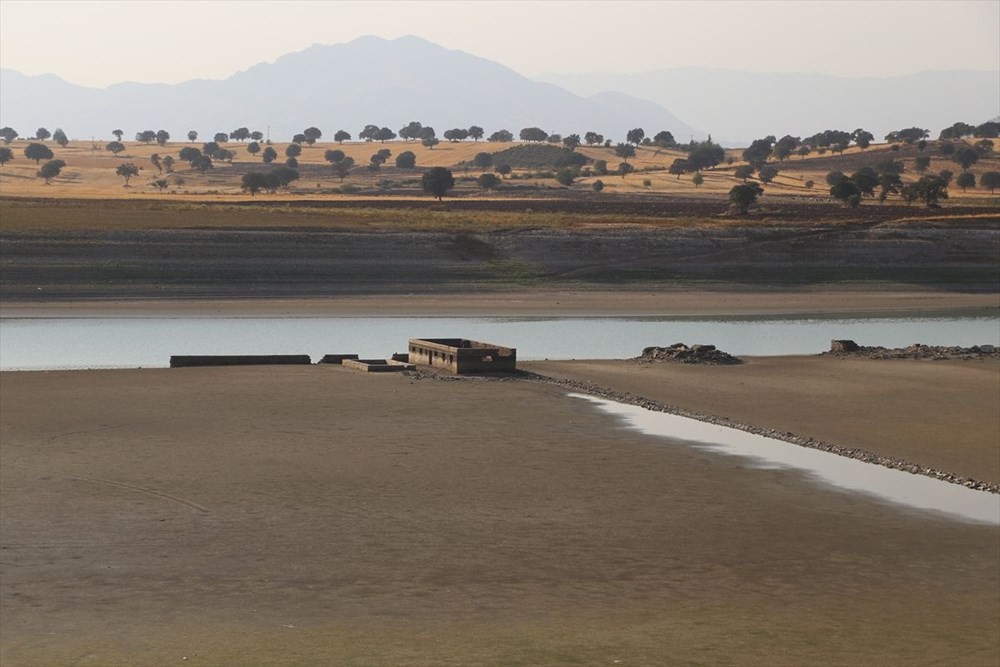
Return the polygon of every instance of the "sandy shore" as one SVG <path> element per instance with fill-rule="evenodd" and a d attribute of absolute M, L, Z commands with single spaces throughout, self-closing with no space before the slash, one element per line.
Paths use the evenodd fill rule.
<path fill-rule="evenodd" d="M 96 300 L 62 301 L 6 301 L 0 305 L 0 317 L 10 317 L 251 316 L 438 316 L 461 315 L 530 316 L 619 315 L 647 316 L 664 315 L 681 316 L 847 314 L 947 312 L 1000 309 L 1000 295 L 993 293 L 958 293 L 938 290 L 860 289 L 823 289 L 743 291 L 702 290 L 652 291 L 574 290 L 488 291 L 414 295 L 398 294 L 288 299 L 144 299 L 113 301 Z"/>
<path fill-rule="evenodd" d="M 189 658 L 192 664 L 352 664 L 361 665 L 640 664 L 996 664 L 1000 658 L 1000 529 L 950 520 L 826 488 L 786 471 L 750 469 L 730 459 L 623 430 L 615 420 L 554 387 L 522 382 L 434 382 L 315 366 L 0 373 L 3 657 L 4 665 L 71 664 L 161 665 Z M 798 426 L 858 433 L 881 429 L 915 439 L 921 429 L 905 424 L 919 414 L 926 429 L 969 428 L 966 440 L 950 440 L 947 464 L 987 469 L 989 456 L 979 437 L 992 437 L 994 425 L 976 425 L 985 408 L 973 396 L 996 388 L 997 368 L 954 364 L 802 363 L 784 358 L 724 369 L 662 367 L 624 372 L 620 363 L 544 364 L 546 370 L 630 386 L 661 398 Z M 817 399 L 848 384 L 855 389 L 805 415 L 807 386 Z M 877 396 L 879 408 L 857 414 Z"/>

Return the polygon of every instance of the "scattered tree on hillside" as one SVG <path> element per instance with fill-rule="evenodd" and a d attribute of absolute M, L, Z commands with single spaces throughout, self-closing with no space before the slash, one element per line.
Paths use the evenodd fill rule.
<path fill-rule="evenodd" d="M 401 128 L 398 132 L 399 137 L 407 141 L 421 138 L 420 137 L 420 133 L 423 128 L 422 124 L 416 121 L 412 121 L 405 126 Z"/>
<path fill-rule="evenodd" d="M 214 167 L 212 160 L 209 156 L 204 154 L 196 158 L 192 163 L 192 167 L 194 168 L 203 174 Z"/>
<path fill-rule="evenodd" d="M 342 183 L 353 167 L 355 163 L 354 159 L 348 156 L 332 164 L 332 168 L 335 176 L 339 178 L 340 182 Z"/>
<path fill-rule="evenodd" d="M 944 182 L 946 186 L 950 184 L 952 179 L 954 175 L 950 170 L 943 170 L 939 172 L 938 177 Z"/>
<path fill-rule="evenodd" d="M 599 193 L 604 189 L 605 185 L 599 178 L 592 184 L 592 188 L 595 192 Z"/>
<path fill-rule="evenodd" d="M 157 170 L 158 174 L 162 173 L 163 168 L 161 159 L 159 154 L 154 153 L 149 158 L 151 163 Z"/>
<path fill-rule="evenodd" d="M 553 134 L 550 134 L 545 141 L 550 144 L 560 144 L 562 141 L 562 135 L 557 133 Z"/>
<path fill-rule="evenodd" d="M 35 160 L 36 166 L 42 159 L 50 160 L 54 157 L 52 151 L 46 145 L 39 143 L 29 143 L 23 151 L 26 158 Z"/>
<path fill-rule="evenodd" d="M 606 160 L 595 160 L 593 167 L 593 173 L 600 175 L 605 175 L 608 173 L 607 162 Z"/>
<path fill-rule="evenodd" d="M 352 137 L 351 134 L 342 129 L 337 131 L 334 135 L 334 140 L 338 143 L 342 143 L 345 141 L 350 141 Z"/>
<path fill-rule="evenodd" d="M 391 151 L 388 149 L 381 149 L 370 157 L 370 161 L 369 168 L 374 171 L 376 171 L 388 160 L 391 155 Z"/>
<path fill-rule="evenodd" d="M 513 141 L 513 134 L 509 131 L 505 129 L 501 129 L 492 133 L 488 139 L 491 142 L 508 143 Z"/>
<path fill-rule="evenodd" d="M 761 194 L 763 194 L 763 188 L 757 183 L 738 184 L 732 188 L 729 193 L 729 201 L 732 206 L 738 210 L 741 215 L 745 215 Z"/>
<path fill-rule="evenodd" d="M 807 156 L 811 153 L 811 148 L 807 145 L 801 145 L 796 151 L 797 155 L 803 158 Z"/>
<path fill-rule="evenodd" d="M 967 146 L 963 146 L 957 149 L 952 157 L 952 161 L 958 164 L 962 167 L 963 171 L 967 171 L 969 167 L 976 163 L 979 159 L 979 153 L 973 148 Z"/>
<path fill-rule="evenodd" d="M 862 197 L 874 197 L 875 188 L 879 185 L 879 177 L 877 172 L 870 167 L 863 167 L 853 173 L 850 179 L 857 187 Z M 897 173 L 892 170 L 886 170 L 885 173 L 894 174 Z"/>
<path fill-rule="evenodd" d="M 306 143 L 306 136 L 302 133 L 298 133 L 293 135 L 291 141 L 294 143 L 301 145 Z"/>
<path fill-rule="evenodd" d="M 324 159 L 328 162 L 332 164 L 339 162 L 345 158 L 345 154 L 342 150 L 336 149 L 329 149 L 324 154 Z"/>
<path fill-rule="evenodd" d="M 956 149 L 955 144 L 951 142 L 942 142 L 939 146 L 939 152 L 943 155 L 947 156 L 949 155 L 953 155 Z"/>
<path fill-rule="evenodd" d="M 877 171 L 888 173 L 901 174 L 905 172 L 905 167 L 903 161 L 893 160 L 891 159 L 880 162 L 877 166 Z"/>
<path fill-rule="evenodd" d="M 580 136 L 577 134 L 570 134 L 562 140 L 563 145 L 571 150 L 575 150 L 579 146 L 581 142 Z"/>
<path fill-rule="evenodd" d="M 293 157 L 288 157 L 284 163 L 286 167 L 294 169 L 298 169 L 299 163 L 297 159 Z"/>
<path fill-rule="evenodd" d="M 556 174 L 556 178 L 557 182 L 564 186 L 569 187 L 574 181 L 574 172 L 568 168 L 562 168 Z"/>
<path fill-rule="evenodd" d="M 915 170 L 919 173 L 923 173 L 929 168 L 931 159 L 930 156 L 917 156 L 914 161 L 914 166 Z"/>
<path fill-rule="evenodd" d="M 495 167 L 494 171 L 500 174 L 503 179 L 513 171 L 511 165 L 507 164 L 502 164 Z"/>
<path fill-rule="evenodd" d="M 58 159 L 48 161 L 43 165 L 41 167 L 36 174 L 36 176 L 43 178 L 46 185 L 50 184 L 52 179 L 58 176 L 65 164 L 65 162 Z"/>
<path fill-rule="evenodd" d="M 4 146 L 5 147 L 0 147 L 0 167 L 1 167 L 8 162 L 14 159 L 14 155 L 12 150 L 8 147 Z"/>
<path fill-rule="evenodd" d="M 259 142 L 264 139 L 263 133 L 259 131 L 252 131 L 250 134 L 250 138 L 252 141 Z"/>
<path fill-rule="evenodd" d="M 422 187 L 425 192 L 434 196 L 440 201 L 446 193 L 454 187 L 454 178 L 451 171 L 443 167 L 434 167 L 426 171 L 422 176 Z"/>
<path fill-rule="evenodd" d="M 641 128 L 635 128 L 628 131 L 626 135 L 626 141 L 636 146 L 640 145 L 645 135 L 645 131 Z"/>
<path fill-rule="evenodd" d="M 824 131 L 802 139 L 802 143 L 812 148 L 829 148 L 836 144 L 847 144 L 851 141 L 852 133 L 840 130 L 826 130 Z"/>
<path fill-rule="evenodd" d="M 120 129 L 116 129 L 112 131 L 112 133 L 116 138 L 116 140 L 120 142 L 124 134 L 124 131 Z"/>
<path fill-rule="evenodd" d="M 191 130 L 187 132 L 187 137 L 189 141 L 193 143 L 197 140 L 198 136 L 198 132 L 194 130 Z"/>
<path fill-rule="evenodd" d="M 218 144 L 223 144 L 229 142 L 229 134 L 225 132 L 218 132 L 213 136 L 213 141 Z"/>
<path fill-rule="evenodd" d="M 285 153 L 286 157 L 297 157 L 302 153 L 302 148 L 300 144 L 296 143 L 291 143 L 285 148 Z"/>
<path fill-rule="evenodd" d="M 390 128 L 386 127 L 381 127 L 378 131 L 376 135 L 377 140 L 383 143 L 390 140 L 395 139 L 397 135 Z"/>
<path fill-rule="evenodd" d="M 634 157 L 636 153 L 636 149 L 635 146 L 629 143 L 618 143 L 615 148 L 615 155 L 623 159 L 626 164 L 629 157 Z"/>
<path fill-rule="evenodd" d="M 160 179 L 154 180 L 151 184 L 158 189 L 161 194 L 164 192 L 169 185 L 169 182 L 165 179 Z"/>
<path fill-rule="evenodd" d="M 973 134 L 975 130 L 974 126 L 968 124 L 963 122 L 956 122 L 951 126 L 942 130 L 939 134 L 939 140 L 959 139 Z"/>
<path fill-rule="evenodd" d="M 894 144 L 899 143 L 912 144 L 929 136 L 929 131 L 925 129 L 916 127 L 912 127 L 890 132 L 885 136 L 885 140 Z"/>
<path fill-rule="evenodd" d="M 734 177 L 741 179 L 744 183 L 753 176 L 755 170 L 752 165 L 742 165 L 734 168 Z"/>
<path fill-rule="evenodd" d="M 714 143 L 709 135 L 707 140 L 703 142 L 692 142 L 685 148 L 688 152 L 687 162 L 691 171 L 701 171 L 712 168 L 724 160 L 725 156 L 725 150 L 719 145 Z"/>
<path fill-rule="evenodd" d="M 963 173 L 959 174 L 955 181 L 956 185 L 961 188 L 964 193 L 969 187 L 975 188 L 976 182 L 975 176 L 972 172 L 964 171 Z"/>
<path fill-rule="evenodd" d="M 477 142 L 484 136 L 484 132 L 483 128 L 475 125 L 471 125 L 467 130 L 467 136 L 471 138 Z"/>
<path fill-rule="evenodd" d="M 453 129 L 446 130 L 443 135 L 445 139 L 451 142 L 458 142 L 468 138 L 468 132 L 466 129 L 458 128 L 451 128 Z"/>
<path fill-rule="evenodd" d="M 123 163 L 118 166 L 115 173 L 124 179 L 124 187 L 128 189 L 129 185 L 130 179 L 139 174 L 139 169 L 135 164 L 129 163 Z"/>
<path fill-rule="evenodd" d="M 927 140 L 925 139 L 920 139 L 915 144 L 919 152 L 920 151 L 924 151 L 928 144 Z"/>
<path fill-rule="evenodd" d="M 903 186 L 903 183 L 900 176 L 894 173 L 883 173 L 878 175 L 878 179 L 880 188 L 879 199 L 879 203 L 884 203 L 890 194 L 898 194 Z"/>
<path fill-rule="evenodd" d="M 939 199 L 948 199 L 947 184 L 942 178 L 934 176 L 923 176 L 920 180 L 910 186 L 916 195 L 916 198 L 923 200 L 928 208 L 937 208 Z"/>
<path fill-rule="evenodd" d="M 481 152 L 476 154 L 473 160 L 473 164 L 477 167 L 485 169 L 493 165 L 493 154 L 486 152 Z"/>
<path fill-rule="evenodd" d="M 477 178 L 477 185 L 484 190 L 494 190 L 500 185 L 501 181 L 494 173 L 484 173 Z"/>
<path fill-rule="evenodd" d="M 235 152 L 224 148 L 220 148 L 214 152 L 211 156 L 215 161 L 220 161 L 225 162 L 231 164 L 235 156 Z"/>
<path fill-rule="evenodd" d="M 136 142 L 148 144 L 156 140 L 156 132 L 152 130 L 144 130 L 136 133 L 134 138 Z"/>
<path fill-rule="evenodd" d="M 268 187 L 268 180 L 267 175 L 261 172 L 252 171 L 244 174 L 241 180 L 241 191 L 250 193 L 252 197 Z"/>
<path fill-rule="evenodd" d="M 179 152 L 179 158 L 188 162 L 193 165 L 194 161 L 202 155 L 202 151 L 200 149 L 193 147 L 184 147 Z"/>
<path fill-rule="evenodd" d="M 0 129 L 0 136 L 5 144 L 9 144 L 13 141 L 19 136 L 17 131 L 7 125 Z"/>
<path fill-rule="evenodd" d="M 203 143 L 201 150 L 202 154 L 209 156 L 213 155 L 220 147 L 218 143 L 214 141 Z"/>
<path fill-rule="evenodd" d="M 548 138 L 548 133 L 537 127 L 522 128 L 518 136 L 522 141 L 539 142 L 543 142 Z"/>
<path fill-rule="evenodd" d="M 428 136 L 421 140 L 421 144 L 432 151 L 434 146 L 438 145 L 439 141 L 436 137 L 432 136 Z"/>
<path fill-rule="evenodd" d="M 307 128 L 302 132 L 305 137 L 306 143 L 311 146 L 315 144 L 317 140 L 322 137 L 322 131 L 316 127 L 312 126 Z"/>
<path fill-rule="evenodd" d="M 395 161 L 396 167 L 403 169 L 413 169 L 416 165 L 416 155 L 411 151 L 404 151 L 398 155 Z"/>
<path fill-rule="evenodd" d="M 173 172 L 174 159 L 171 155 L 167 155 L 162 158 L 162 164 L 163 168 L 168 174 Z"/>
<path fill-rule="evenodd" d="M 592 131 L 587 131 L 584 136 L 584 140 L 589 146 L 595 145 L 599 145 L 604 143 L 604 136 Z"/>
<path fill-rule="evenodd" d="M 987 171 L 982 174 L 980 178 L 980 186 L 984 188 L 988 188 L 992 195 L 1000 186 L 1000 172 L 996 171 Z"/>
<path fill-rule="evenodd" d="M 57 128 L 54 133 L 52 137 L 55 142 L 61 147 L 68 145 L 69 141 L 65 133 L 61 128 Z"/>
<path fill-rule="evenodd" d="M 774 135 L 770 135 L 765 138 L 754 140 L 749 147 L 744 150 L 742 154 L 744 161 L 756 167 L 763 165 L 771 154 L 776 140 Z"/>
<path fill-rule="evenodd" d="M 117 141 L 112 141 L 105 146 L 105 150 L 111 152 L 115 155 L 123 151 L 127 148 L 121 142 Z"/>
<path fill-rule="evenodd" d="M 864 150 L 868 148 L 874 139 L 874 135 L 872 133 L 860 128 L 858 128 L 852 133 L 851 138 L 860 149 Z"/>
<path fill-rule="evenodd" d="M 836 185 L 846 179 L 846 177 L 843 173 L 838 170 L 834 170 L 827 173 L 825 177 L 825 180 L 828 185 L 832 187 Z"/>
<path fill-rule="evenodd" d="M 229 138 L 242 143 L 250 137 L 250 133 L 249 128 L 245 127 L 240 127 L 229 133 Z"/>
<path fill-rule="evenodd" d="M 246 148 L 247 152 L 251 154 L 252 156 L 256 156 L 261 150 L 260 144 L 256 141 L 251 141 Z"/>
<path fill-rule="evenodd" d="M 765 184 L 769 183 L 778 175 L 779 171 L 778 167 L 771 165 L 762 165 L 758 171 L 758 177 L 761 182 Z"/>
<path fill-rule="evenodd" d="M 1000 122 L 994 121 L 988 121 L 976 127 L 972 134 L 976 138 L 1000 138 Z"/>
<path fill-rule="evenodd" d="M 700 172 L 696 172 L 692 177 L 692 182 L 696 187 L 700 187 L 704 182 L 704 177 Z"/>
<path fill-rule="evenodd" d="M 974 144 L 973 148 L 982 156 L 989 156 L 993 151 L 995 146 L 994 142 L 988 139 L 982 139 Z"/>
<path fill-rule="evenodd" d="M 621 175 L 623 180 L 630 172 L 631 174 L 634 170 L 634 166 L 626 162 L 621 162 L 618 166 L 617 172 Z"/>
<path fill-rule="evenodd" d="M 853 207 L 859 205 L 861 199 L 862 193 L 858 186 L 851 179 L 845 178 L 830 187 L 830 195 L 847 205 Z"/>
<path fill-rule="evenodd" d="M 43 142 L 51 136 L 51 134 L 45 127 L 41 127 L 36 130 L 35 138 Z"/>
<path fill-rule="evenodd" d="M 680 176 L 687 172 L 690 168 L 688 160 L 682 158 L 678 158 L 673 160 L 668 169 L 668 173 L 676 176 L 679 181 Z M 752 174 L 752 167 L 751 172 Z"/>
<path fill-rule="evenodd" d="M 677 143 L 671 132 L 663 130 L 654 135 L 652 143 L 659 148 L 672 148 L 676 147 Z"/>
<path fill-rule="evenodd" d="M 790 156 L 796 149 L 799 145 L 801 139 L 790 135 L 786 135 L 775 142 L 772 151 L 772 155 L 782 162 Z"/>
<path fill-rule="evenodd" d="M 161 129 L 156 132 L 155 139 L 156 143 L 161 146 L 165 146 L 168 142 L 170 138 L 170 134 L 166 131 Z"/>

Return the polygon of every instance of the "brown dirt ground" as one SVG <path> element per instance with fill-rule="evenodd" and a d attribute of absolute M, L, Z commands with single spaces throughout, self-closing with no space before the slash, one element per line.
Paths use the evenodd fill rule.
<path fill-rule="evenodd" d="M 3 665 L 140 665 L 191 664 L 314 665 L 766 664 L 993 665 L 1000 661 L 1000 530 L 905 510 L 813 484 L 788 472 L 744 468 L 718 456 L 623 430 L 610 418 L 554 388 L 518 382 L 433 382 L 314 366 L 98 371 L 0 374 Z M 940 387 L 957 381 L 949 364 L 918 367 Z M 760 384 L 757 393 L 787 397 L 780 383 Z M 853 385 L 879 370 L 871 364 L 858 366 Z M 684 371 L 710 379 L 712 368 Z M 880 418 L 890 424 L 895 411 L 883 408 Z M 599 378 L 600 365 L 580 369 Z"/>

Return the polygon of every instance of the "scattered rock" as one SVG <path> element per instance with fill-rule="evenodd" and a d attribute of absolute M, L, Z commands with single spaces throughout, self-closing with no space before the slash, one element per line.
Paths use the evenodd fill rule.
<path fill-rule="evenodd" d="M 831 356 L 858 357 L 872 359 L 916 359 L 939 360 L 956 360 L 990 358 L 1000 358 L 1000 349 L 992 345 L 981 345 L 969 347 L 949 346 L 929 346 L 916 343 L 904 348 L 887 348 L 879 346 L 860 346 L 850 340 L 831 340 L 831 350 L 820 354 Z"/>
<path fill-rule="evenodd" d="M 642 354 L 635 360 L 641 363 L 664 362 L 715 365 L 728 365 L 741 364 L 742 360 L 729 354 L 719 350 L 713 345 L 706 345 L 696 344 L 689 346 L 683 343 L 676 343 L 668 347 L 644 347 Z"/>

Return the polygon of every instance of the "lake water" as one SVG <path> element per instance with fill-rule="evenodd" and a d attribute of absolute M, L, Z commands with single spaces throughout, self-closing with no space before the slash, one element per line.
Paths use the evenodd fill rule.
<path fill-rule="evenodd" d="M 968 489 L 956 484 L 860 461 L 739 430 L 581 394 L 570 394 L 574 397 L 594 403 L 602 411 L 620 418 L 629 427 L 647 434 L 662 437 L 667 444 L 694 446 L 724 455 L 750 459 L 757 468 L 783 468 L 803 471 L 817 482 L 852 491 L 865 493 L 883 500 L 913 508 L 945 514 L 968 521 L 1000 526 L 1000 495 Z"/>
<path fill-rule="evenodd" d="M 831 318 L 732 318 L 596 317 L 522 318 L 455 317 L 439 318 L 397 317 L 277 317 L 214 318 L 196 317 L 125 318 L 0 318 L 0 370 L 155 367 L 167 367 L 171 355 L 212 354 L 310 354 L 314 360 L 327 353 L 357 353 L 364 357 L 383 357 L 405 351 L 410 337 L 466 337 L 516 347 L 520 360 L 610 358 L 627 358 L 639 355 L 644 347 L 682 342 L 712 344 L 735 355 L 815 354 L 828 349 L 831 339 L 850 338 L 863 345 L 904 346 L 917 342 L 930 345 L 1000 345 L 1000 320 L 994 311 L 976 316 Z"/>

